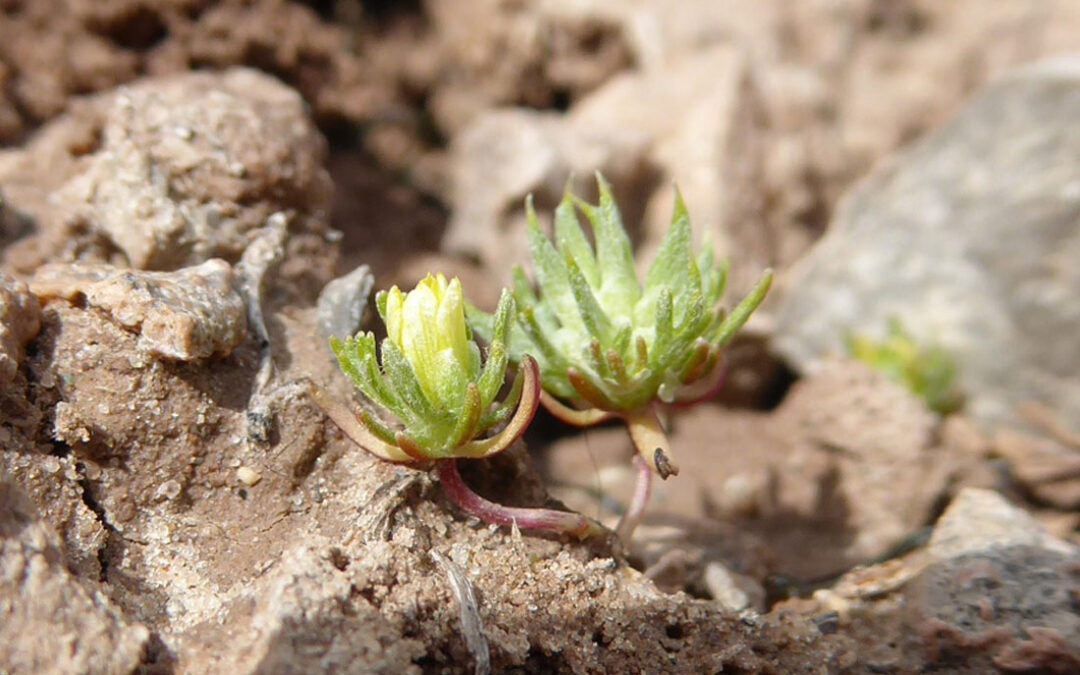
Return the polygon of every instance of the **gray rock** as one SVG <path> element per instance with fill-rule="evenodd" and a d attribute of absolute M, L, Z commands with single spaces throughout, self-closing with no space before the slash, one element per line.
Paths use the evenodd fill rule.
<path fill-rule="evenodd" d="M 985 661 L 1006 672 L 1072 673 L 1080 670 L 1080 616 L 1074 610 L 1073 597 L 1080 592 L 1080 576 L 1077 572 L 1077 558 L 1038 547 L 1018 545 L 994 548 L 960 555 L 931 565 L 908 584 L 904 592 L 905 618 L 913 636 L 920 642 L 929 663 L 944 664 L 964 654 L 972 672 L 990 672 L 989 668 L 978 668 Z"/>
<path fill-rule="evenodd" d="M 72 232 L 72 222 L 105 239 L 133 267 L 145 269 L 175 269 L 219 256 L 234 263 L 273 213 L 284 210 L 295 212 L 294 232 L 325 233 L 332 183 L 322 164 L 327 150 L 299 94 L 267 75 L 248 69 L 234 69 L 219 73 L 193 73 L 146 79 L 81 102 L 46 128 L 24 150 L 9 154 L 0 169 L 0 182 L 12 183 L 11 204 L 36 219 L 44 245 L 52 248 L 47 231 Z M 80 143 L 90 146 L 73 158 L 71 138 L 80 130 L 88 138 Z M 21 187 L 31 177 L 44 188 L 47 198 Z"/>
<path fill-rule="evenodd" d="M 33 291 L 44 300 L 55 298 L 85 301 L 87 305 L 106 311 L 117 324 L 139 333 L 138 347 L 149 354 L 184 361 L 227 355 L 246 337 L 246 305 L 240 293 L 236 291 L 233 271 L 229 263 L 214 258 L 200 265 L 173 272 L 150 272 L 119 269 L 108 265 L 80 265 L 50 264 L 41 268 L 32 281 Z"/>
<path fill-rule="evenodd" d="M 374 283 L 374 278 L 368 265 L 360 265 L 351 272 L 328 283 L 319 294 L 317 305 L 317 324 L 320 335 L 327 340 L 331 337 L 345 338 L 353 336 L 362 327 L 370 296 Z"/>
<path fill-rule="evenodd" d="M 890 317 L 897 316 L 917 340 L 939 343 L 956 356 L 972 414 L 983 424 L 1017 423 L 1016 404 L 1026 400 L 1046 401 L 1072 427 L 1080 426 L 1080 341 L 1080 231 L 1076 226 L 1080 205 L 1080 131 L 1075 122 L 1080 112 L 1080 59 L 1067 59 L 1024 71 L 987 89 L 946 125 L 873 174 L 850 195 L 833 220 L 827 234 L 787 278 L 777 318 L 776 346 L 799 370 L 817 370 L 826 354 L 843 352 L 843 340 L 849 333 L 882 334 Z"/>
<path fill-rule="evenodd" d="M 95 673 L 130 673 L 140 664 L 150 633 L 143 625 L 128 621 L 102 593 L 86 586 L 66 569 L 59 539 L 51 528 L 39 521 L 30 501 L 18 488 L 0 478 L 0 672 Z"/>
<path fill-rule="evenodd" d="M 956 496 L 936 523 L 928 545 L 928 552 L 937 559 L 947 559 L 996 547 L 1019 546 L 1037 547 L 1063 554 L 1076 554 L 1076 548 L 1051 536 L 1037 520 L 1026 511 L 1010 504 L 996 491 L 966 487 Z"/>
<path fill-rule="evenodd" d="M 1011 505 L 994 491 L 969 488 L 961 491 L 938 521 L 928 544 L 929 564 L 904 588 L 904 621 L 930 663 L 942 664 L 962 656 L 970 667 L 990 669 L 990 665 L 1005 672 L 1075 672 L 1080 666 L 1080 617 L 1075 610 L 1074 599 L 1080 590 L 1080 554 L 1075 547 L 1054 538 L 1024 510 Z"/>

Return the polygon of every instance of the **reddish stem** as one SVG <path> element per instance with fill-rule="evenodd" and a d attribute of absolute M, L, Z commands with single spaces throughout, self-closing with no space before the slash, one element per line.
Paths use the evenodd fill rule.
<path fill-rule="evenodd" d="M 442 486 L 448 497 L 464 511 L 487 523 L 503 526 L 511 526 L 516 524 L 519 528 L 566 533 L 582 539 L 604 532 L 602 526 L 581 514 L 540 508 L 524 508 L 503 506 L 490 501 L 474 492 L 463 480 L 457 468 L 457 460 L 449 459 L 436 462 L 436 467 Z"/>
<path fill-rule="evenodd" d="M 628 545 L 633 532 L 641 520 L 650 497 L 653 477 L 653 470 L 646 460 L 639 454 L 635 454 L 634 459 L 635 465 L 638 469 L 638 477 L 632 499 L 616 528 L 616 533 L 623 542 Z"/>

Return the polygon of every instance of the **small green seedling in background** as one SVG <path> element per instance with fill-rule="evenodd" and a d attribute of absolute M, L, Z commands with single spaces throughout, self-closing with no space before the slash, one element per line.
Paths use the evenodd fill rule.
<path fill-rule="evenodd" d="M 507 362 L 506 338 L 516 306 L 510 293 L 504 290 L 488 336 L 485 359 L 466 322 L 460 281 L 439 275 L 426 277 L 408 294 L 395 287 L 377 294 L 376 305 L 388 332 L 377 353 L 374 333 L 362 332 L 343 341 L 331 338 L 331 346 L 343 371 L 376 409 L 354 412 L 316 387 L 312 391 L 317 404 L 354 442 L 386 461 L 423 465 L 434 464 L 447 495 L 465 511 L 489 523 L 569 533 L 581 537 L 602 531 L 599 525 L 579 514 L 550 510 L 505 507 L 486 500 L 469 489 L 458 472 L 456 460 L 489 457 L 509 447 L 523 432 L 535 415 L 540 393 L 538 368 L 535 360 L 523 355 L 518 361 L 518 371 L 509 393 L 501 403 L 495 401 L 504 384 Z"/>
<path fill-rule="evenodd" d="M 957 366 L 953 358 L 942 348 L 936 345 L 921 347 L 903 327 L 899 319 L 893 317 L 889 322 L 887 336 L 881 340 L 859 335 L 849 337 L 847 343 L 849 354 L 854 358 L 881 372 L 908 389 L 923 400 L 929 409 L 943 415 L 955 412 L 963 406 L 964 398 L 956 384 Z"/>
<path fill-rule="evenodd" d="M 625 422 L 637 451 L 639 478 L 634 497 L 617 529 L 627 540 L 640 519 L 648 500 L 653 472 L 664 478 L 678 473 L 660 419 L 668 405 L 687 405 L 711 397 L 722 383 L 724 371 L 721 351 L 762 301 L 772 281 L 767 271 L 748 296 L 729 314 L 720 306 L 728 271 L 726 262 L 717 262 L 707 239 L 700 254 L 693 253 L 689 217 L 681 195 L 677 194 L 671 226 L 642 284 L 635 271 L 632 248 L 608 183 L 597 174 L 600 198 L 594 206 L 567 192 L 555 212 L 553 242 L 541 230 L 531 199 L 527 200 L 528 239 L 536 280 L 536 291 L 520 267 L 513 270 L 513 295 L 516 302 L 516 324 L 510 335 L 510 359 L 523 364 L 532 355 L 538 364 L 542 383 L 541 403 L 556 417 L 581 427 L 616 418 Z M 500 318 L 469 307 L 469 318 L 479 336 L 495 340 Z M 592 226 L 596 248 L 590 244 L 577 218 L 579 209 Z"/>

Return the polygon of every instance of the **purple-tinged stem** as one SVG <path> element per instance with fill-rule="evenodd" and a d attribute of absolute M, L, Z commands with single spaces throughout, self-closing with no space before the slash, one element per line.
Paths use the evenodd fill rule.
<path fill-rule="evenodd" d="M 504 526 L 516 525 L 521 528 L 566 533 L 582 539 L 603 533 L 603 528 L 596 522 L 580 514 L 541 508 L 530 508 L 510 507 L 497 504 L 477 494 L 464 482 L 457 468 L 457 459 L 438 460 L 436 467 L 443 488 L 449 498 L 465 512 L 478 518 L 483 522 Z"/>
<path fill-rule="evenodd" d="M 633 458 L 638 471 L 638 476 L 633 497 L 626 511 L 620 520 L 616 528 L 616 533 L 625 544 L 629 543 L 633 532 L 640 522 L 650 498 L 653 476 L 653 470 L 646 460 L 637 453 Z"/>

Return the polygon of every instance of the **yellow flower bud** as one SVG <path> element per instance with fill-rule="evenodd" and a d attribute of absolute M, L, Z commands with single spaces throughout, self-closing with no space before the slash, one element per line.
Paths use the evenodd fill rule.
<path fill-rule="evenodd" d="M 423 393 L 434 406 L 454 408 L 464 395 L 466 384 L 475 379 L 480 370 L 480 356 L 477 346 L 471 339 L 465 320 L 463 295 L 460 281 L 456 278 L 448 281 L 443 274 L 429 275 L 410 292 L 404 294 L 395 285 L 386 296 L 385 320 L 389 338 L 400 350 L 412 368 Z"/>

